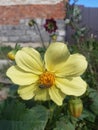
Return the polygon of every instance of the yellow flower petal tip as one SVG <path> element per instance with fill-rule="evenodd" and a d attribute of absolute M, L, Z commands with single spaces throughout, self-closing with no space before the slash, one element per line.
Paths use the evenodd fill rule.
<path fill-rule="evenodd" d="M 70 55 L 70 53 L 68 49 L 66 44 L 62 43 L 52 43 L 47 49 L 44 55 L 44 59 L 42 60 L 40 53 L 35 50 L 35 49 L 27 47 L 25 48 L 23 48 L 19 51 L 17 53 L 15 57 L 16 65 L 8 69 L 7 74 L 8 77 L 16 84 L 20 85 L 18 92 L 21 98 L 28 100 L 32 98 L 34 98 L 36 100 L 43 100 L 41 101 L 51 100 L 57 104 L 58 105 L 62 105 L 64 99 L 66 95 L 72 95 L 76 96 L 77 95 L 79 96 L 86 92 L 86 88 L 87 86 L 85 81 L 81 79 L 80 75 L 83 74 L 87 67 L 87 62 L 85 57 L 81 55 L 77 54 Z"/>

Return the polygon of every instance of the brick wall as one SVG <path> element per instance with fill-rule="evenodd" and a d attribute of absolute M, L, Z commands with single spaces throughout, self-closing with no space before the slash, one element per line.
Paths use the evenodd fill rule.
<path fill-rule="evenodd" d="M 64 34 L 64 24 L 63 20 L 66 14 L 65 15 L 65 10 L 63 1 L 60 2 L 55 4 L 40 4 L 22 5 L 11 5 L 7 6 L 3 5 L 0 6 L 0 42 L 38 42 L 39 40 L 38 32 L 33 28 L 30 28 L 28 25 L 29 20 L 33 18 L 34 19 L 38 22 L 39 26 L 40 29 L 41 27 L 42 34 L 46 42 L 49 38 L 49 37 L 45 35 L 47 34 L 43 28 L 42 30 L 42 27 L 44 23 L 46 18 L 53 18 L 57 20 L 58 28 L 59 28 L 57 32 L 59 34 Z M 58 39 L 60 39 L 59 37 Z"/>
<path fill-rule="evenodd" d="M 31 5 L 20 5 L 4 6 L 0 6 L 0 24 L 5 24 L 3 25 L 8 24 L 19 24 L 19 23 L 21 19 L 34 18 L 50 18 L 52 17 L 58 19 L 63 19 L 65 16 L 64 6 L 63 2 L 59 2 L 61 3 L 58 3 L 54 5 L 55 4 L 51 5 L 47 4 L 48 5 L 44 4 L 46 5 L 43 4 L 39 5 L 40 4 L 36 5 L 37 4 Z"/>

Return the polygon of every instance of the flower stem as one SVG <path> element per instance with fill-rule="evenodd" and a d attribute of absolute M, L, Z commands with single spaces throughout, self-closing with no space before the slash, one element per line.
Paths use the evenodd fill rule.
<path fill-rule="evenodd" d="M 38 23 L 35 23 L 38 31 L 39 33 L 39 34 L 41 41 L 43 47 L 46 48 L 44 44 L 44 42 L 39 28 L 37 24 Z"/>

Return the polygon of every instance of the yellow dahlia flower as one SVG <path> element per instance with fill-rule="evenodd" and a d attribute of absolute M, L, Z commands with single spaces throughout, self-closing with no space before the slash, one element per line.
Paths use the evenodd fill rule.
<path fill-rule="evenodd" d="M 16 53 L 15 57 L 16 65 L 9 68 L 7 72 L 7 75 L 14 83 L 19 85 L 18 92 L 18 93 L 22 99 L 27 100 L 34 98 L 34 100 L 41 100 L 43 101 L 50 100 L 54 101 L 57 105 L 62 105 L 62 103 L 66 95 L 70 95 L 79 96 L 83 94 L 86 90 L 87 85 L 85 81 L 80 77 L 86 69 L 87 67 L 87 62 L 84 56 L 83 56 L 79 54 L 75 54 L 71 55 L 67 48 L 66 44 L 62 43 L 52 43 L 47 49 L 44 56 L 44 60 L 42 60 L 42 59 L 39 52 L 32 48 L 26 47 L 23 48 Z"/>

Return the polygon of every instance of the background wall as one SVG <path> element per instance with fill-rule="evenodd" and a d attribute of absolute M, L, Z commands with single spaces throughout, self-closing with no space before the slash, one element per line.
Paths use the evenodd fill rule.
<path fill-rule="evenodd" d="M 0 5 L 7 5 L 5 6 L 10 5 L 22 5 L 27 4 L 25 5 L 30 4 L 55 4 L 61 2 L 63 0 L 0 0 Z"/>
<path fill-rule="evenodd" d="M 23 0 L 0 0 L 0 42 L 39 42 L 39 37 L 38 33 L 36 29 L 32 27 L 31 29 L 28 25 L 29 20 L 32 19 L 36 20 L 37 24 L 38 22 L 39 27 L 41 30 L 42 35 L 44 38 L 46 42 L 49 38 L 47 35 L 47 33 L 43 28 L 44 22 L 45 24 L 45 19 L 49 18 L 53 18 L 56 20 L 57 20 L 58 27 L 57 34 L 60 34 L 61 36 L 61 37 L 59 35 L 58 40 L 60 40 L 61 39 L 62 35 L 65 35 L 64 30 L 65 32 L 64 24 L 63 20 L 65 16 L 65 9 L 64 4 L 62 0 L 46 0 L 46 3 L 45 0 L 25 0 L 22 2 Z M 31 3 L 33 4 L 30 4 Z"/>

